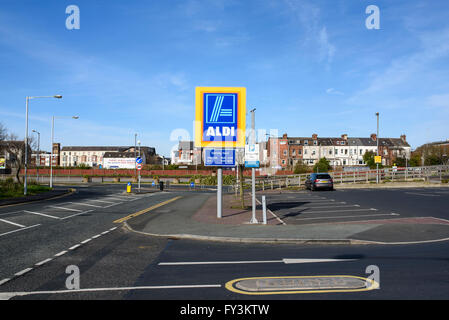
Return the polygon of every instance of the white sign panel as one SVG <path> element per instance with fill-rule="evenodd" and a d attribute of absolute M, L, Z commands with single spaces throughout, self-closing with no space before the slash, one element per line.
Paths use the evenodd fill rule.
<path fill-rule="evenodd" d="M 103 167 L 106 169 L 134 169 L 136 166 L 135 158 L 103 158 Z"/>
<path fill-rule="evenodd" d="M 245 145 L 245 167 L 259 167 L 260 163 L 259 162 L 259 145 L 257 144 L 254 144 L 250 145 Z"/>

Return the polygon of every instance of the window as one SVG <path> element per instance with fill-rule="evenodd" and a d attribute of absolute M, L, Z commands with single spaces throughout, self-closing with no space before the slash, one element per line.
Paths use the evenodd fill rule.
<path fill-rule="evenodd" d="M 304 145 L 308 146 L 306 145 L 308 145 L 308 141 L 306 139 L 304 142 Z"/>
<path fill-rule="evenodd" d="M 329 155 L 332 155 L 332 149 L 329 149 Z"/>
<path fill-rule="evenodd" d="M 361 148 L 359 151 L 360 156 L 361 155 L 362 155 L 363 150 Z"/>
<path fill-rule="evenodd" d="M 292 151 L 292 155 L 295 156 L 296 155 L 296 151 L 294 148 Z"/>
<path fill-rule="evenodd" d="M 307 155 L 307 149 L 304 150 L 304 155 Z"/>
<path fill-rule="evenodd" d="M 344 149 L 341 149 L 341 154 L 345 153 L 344 152 Z"/>
<path fill-rule="evenodd" d="M 336 145 L 340 145 L 340 141 L 335 142 L 338 144 Z"/>
<path fill-rule="evenodd" d="M 348 149 L 345 149 L 345 155 L 349 154 L 348 153 Z"/>
<path fill-rule="evenodd" d="M 316 145 L 317 145 L 317 141 L 313 141 L 313 144 Z"/>
<path fill-rule="evenodd" d="M 284 156 L 288 155 L 287 154 L 287 150 L 284 150 L 283 153 Z"/>
<path fill-rule="evenodd" d="M 315 155 L 316 153 L 316 151 L 314 149 L 312 152 L 312 155 Z"/>
<path fill-rule="evenodd" d="M 285 160 L 282 160 L 282 164 L 285 164 Z"/>

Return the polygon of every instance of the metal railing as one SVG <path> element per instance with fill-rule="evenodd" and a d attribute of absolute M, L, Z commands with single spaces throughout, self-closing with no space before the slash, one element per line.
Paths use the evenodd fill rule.
<path fill-rule="evenodd" d="M 392 182 L 416 182 L 421 181 L 439 183 L 446 182 L 449 178 L 449 165 L 442 165 L 440 166 L 412 167 L 385 168 L 377 170 L 365 170 L 343 171 L 329 172 L 333 180 L 334 184 L 372 184 L 377 182 L 376 176 L 379 175 L 379 183 Z M 261 177 L 257 178 L 256 182 L 258 190 L 263 190 L 293 187 L 303 187 L 309 174 L 303 174 L 276 176 Z M 244 183 L 244 187 L 250 185 L 250 179 L 245 179 Z"/>

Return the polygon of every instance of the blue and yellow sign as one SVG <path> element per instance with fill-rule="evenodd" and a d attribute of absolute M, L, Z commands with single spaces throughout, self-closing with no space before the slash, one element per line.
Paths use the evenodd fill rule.
<path fill-rule="evenodd" d="M 245 143 L 246 100 L 246 88 L 240 87 L 196 87 L 196 110 L 195 133 L 195 147 L 214 147 L 227 148 L 244 147 Z"/>

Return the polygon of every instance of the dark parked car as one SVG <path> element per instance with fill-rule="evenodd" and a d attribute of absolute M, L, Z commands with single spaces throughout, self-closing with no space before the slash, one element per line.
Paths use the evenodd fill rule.
<path fill-rule="evenodd" d="M 319 189 L 326 189 L 333 190 L 333 180 L 331 176 L 329 174 L 325 173 L 312 173 L 307 179 L 305 183 L 306 188 L 311 190 L 313 191 Z"/>

